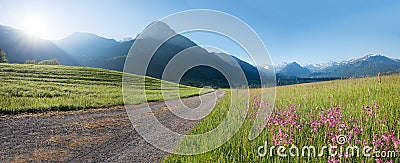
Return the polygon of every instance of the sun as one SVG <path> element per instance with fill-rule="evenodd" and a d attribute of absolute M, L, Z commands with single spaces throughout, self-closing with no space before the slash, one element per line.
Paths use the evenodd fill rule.
<path fill-rule="evenodd" d="M 29 33 L 29 34 L 34 36 L 43 38 L 44 37 L 48 34 L 49 30 L 48 25 L 44 20 L 37 17 L 28 17 L 30 18 L 25 18 L 22 23 L 23 27 L 22 27 L 25 32 Z"/>

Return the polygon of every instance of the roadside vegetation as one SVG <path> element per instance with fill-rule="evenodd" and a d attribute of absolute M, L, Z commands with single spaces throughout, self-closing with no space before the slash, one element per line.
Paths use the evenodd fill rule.
<path fill-rule="evenodd" d="M 193 156 L 170 155 L 163 162 L 399 162 L 399 142 L 400 126 L 399 122 L 400 110 L 400 75 L 382 76 L 380 83 L 377 77 L 341 80 L 277 87 L 275 108 L 271 116 L 265 120 L 267 122 L 261 135 L 252 141 L 248 141 L 248 135 L 254 120 L 257 116 L 256 111 L 266 105 L 259 97 L 259 89 L 253 89 L 250 104 L 244 109 L 246 120 L 240 130 L 226 143 L 213 151 Z M 212 112 L 193 129 L 191 134 L 200 134 L 215 128 L 222 120 L 229 107 L 230 100 L 223 99 Z M 303 146 L 313 146 L 316 150 L 316 156 L 306 154 L 302 157 L 302 150 Z M 348 146 L 359 146 L 359 156 L 345 153 Z M 374 149 L 369 151 L 370 157 L 364 157 L 362 150 L 366 145 Z M 329 145 L 343 147 L 344 151 L 340 153 L 340 148 L 328 150 L 322 148 Z M 278 156 L 277 149 L 280 145 L 287 149 L 283 152 L 286 156 Z M 259 146 L 264 146 L 261 151 L 264 156 L 257 155 Z M 289 149 L 293 147 L 294 156 L 290 156 Z M 319 157 L 321 150 L 325 153 Z M 271 154 L 271 146 L 275 146 Z M 329 152 L 336 153 L 336 155 L 330 155 Z M 300 153 L 296 153 L 296 146 Z"/>

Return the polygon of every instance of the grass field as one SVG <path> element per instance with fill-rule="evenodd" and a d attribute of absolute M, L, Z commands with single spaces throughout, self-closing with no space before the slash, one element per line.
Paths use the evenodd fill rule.
<path fill-rule="evenodd" d="M 108 70 L 95 68 L 66 66 L 32 65 L 26 64 L 0 64 L 0 114 L 11 114 L 27 112 L 39 112 L 53 110 L 61 111 L 94 108 L 111 106 L 124 104 L 123 99 L 121 85 L 122 87 L 122 72 Z M 160 80 L 148 77 L 146 77 L 146 92 L 147 100 L 152 101 L 156 101 L 163 100 L 160 85 Z M 181 85 L 179 85 L 179 96 L 184 97 L 199 94 L 200 89 Z M 134 84 L 143 76 L 132 75 L 128 79 Z M 133 99 L 129 101 L 134 104 L 146 102 L 139 99 Z M 138 90 L 133 89 L 129 89 L 134 96 L 135 93 L 143 93 Z M 171 83 L 167 83 L 165 89 L 178 85 Z"/>
<path fill-rule="evenodd" d="M 351 79 L 277 87 L 276 106 L 261 135 L 252 141 L 247 140 L 254 116 L 254 110 L 263 105 L 258 97 L 259 89 L 252 90 L 253 100 L 247 109 L 246 120 L 241 128 L 227 143 L 212 151 L 203 154 L 191 156 L 171 155 L 166 158 L 164 162 L 294 162 L 400 162 L 400 153 L 397 153 L 397 158 L 393 158 L 393 152 L 399 152 L 398 148 L 400 129 L 399 119 L 400 113 L 400 75 L 382 76 L 382 83 L 378 83 L 377 79 L 373 77 L 369 78 Z M 192 130 L 190 134 L 200 134 L 215 128 L 223 119 L 230 105 L 229 94 L 219 103 L 215 109 Z M 359 146 L 360 150 L 360 157 L 350 155 L 351 153 L 340 152 L 339 148 L 324 149 L 323 147 L 328 145 L 342 147 L 345 152 L 347 147 Z M 309 157 L 306 150 L 304 158 L 301 154 L 303 146 L 315 146 L 317 155 Z M 266 156 L 258 156 L 258 148 L 266 143 L 268 143 Z M 364 146 L 372 147 L 376 149 L 367 151 L 372 157 L 363 157 L 362 152 Z M 284 157 L 278 156 L 277 151 L 278 146 L 282 146 L 287 149 L 283 153 L 288 155 Z M 345 142 L 341 145 L 338 140 L 341 136 L 345 136 Z M 290 156 L 289 148 L 293 148 L 292 153 L 296 156 Z M 271 146 L 277 146 L 273 151 L 270 155 Z M 328 152 L 332 152 L 332 157 L 328 157 Z M 386 152 L 384 159 L 382 150 Z M 324 154 L 319 158 L 320 151 Z M 296 148 L 300 150 L 296 154 Z"/>
<path fill-rule="evenodd" d="M 260 136 L 254 140 L 248 140 L 249 131 L 253 123 L 255 110 L 265 105 L 259 97 L 260 89 L 251 89 L 252 99 L 247 108 L 243 107 L 243 114 L 246 118 L 245 122 L 238 132 L 226 143 L 217 149 L 203 154 L 191 156 L 171 155 L 165 158 L 165 162 L 289 162 L 374 162 L 387 161 L 400 162 L 400 153 L 396 153 L 398 157 L 388 156 L 390 151 L 398 152 L 400 128 L 399 120 L 400 112 L 400 75 L 382 76 L 382 84 L 375 78 L 366 78 L 342 80 L 277 87 L 276 106 L 272 115 L 268 118 L 264 130 Z M 0 64 L 0 114 L 9 114 L 55 110 L 61 111 L 123 105 L 121 72 L 101 69 L 83 67 L 10 64 Z M 215 109 L 192 130 L 190 134 L 197 134 L 204 133 L 213 129 L 223 121 L 231 102 L 238 106 L 248 106 L 238 100 L 230 100 L 231 92 L 227 89 L 227 95 L 220 101 Z M 328 157 L 328 152 L 336 152 L 322 148 L 329 145 L 346 147 L 351 146 L 363 147 L 367 146 L 374 147 L 376 151 L 387 151 L 386 158 L 378 158 L 377 153 L 369 152 L 373 157 L 359 157 L 346 155 L 340 156 Z M 272 156 L 269 152 L 271 146 L 282 146 L 288 149 L 296 147 L 300 149 L 300 154 L 303 146 L 315 146 L 317 155 L 323 150 L 323 156 L 305 157 L 290 156 L 288 150 L 284 153 L 288 155 L 284 157 L 278 156 L 277 149 L 273 149 Z M 163 100 L 161 93 L 160 80 L 146 77 L 146 95 L 149 101 Z M 181 97 L 191 96 L 200 93 L 201 89 L 179 85 Z M 268 142 L 267 152 L 265 156 L 258 156 L 258 148 Z M 132 74 L 127 80 L 136 83 L 143 77 Z M 342 145 L 337 143 L 340 136 L 345 136 L 346 142 Z M 169 82 L 164 90 L 168 90 L 177 85 Z M 139 90 L 131 89 L 133 95 L 143 93 Z M 146 102 L 139 99 L 131 101 L 135 103 Z"/>

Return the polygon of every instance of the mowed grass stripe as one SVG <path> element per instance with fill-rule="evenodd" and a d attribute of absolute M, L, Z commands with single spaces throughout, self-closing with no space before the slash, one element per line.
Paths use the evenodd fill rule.
<path fill-rule="evenodd" d="M 68 66 L 33 65 L 21 64 L 0 64 L 0 114 L 12 114 L 28 112 L 58 111 L 62 111 L 104 107 L 119 105 L 123 105 L 122 84 L 122 77 L 123 73 L 115 71 L 96 68 Z M 156 101 L 163 100 L 160 84 L 161 80 L 149 77 L 145 77 L 146 94 L 148 101 Z M 133 88 L 130 90 L 133 97 L 132 104 L 136 104 L 146 102 L 139 99 L 135 99 L 135 94 L 140 95 L 141 91 L 135 88 L 142 79 L 142 76 L 130 74 L 127 80 L 132 83 Z M 181 98 L 199 94 L 201 89 L 182 85 L 179 85 L 180 93 Z M 167 90 L 171 89 L 178 84 L 167 82 L 163 89 Z"/>

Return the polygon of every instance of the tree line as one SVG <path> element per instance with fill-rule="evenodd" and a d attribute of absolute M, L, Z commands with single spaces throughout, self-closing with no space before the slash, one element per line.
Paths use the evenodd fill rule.
<path fill-rule="evenodd" d="M 38 62 L 35 60 L 27 60 L 26 59 L 25 64 L 30 64 L 47 65 L 60 65 L 61 63 L 55 58 L 52 59 L 44 60 Z M 8 58 L 7 60 L 6 54 L 1 48 L 0 51 L 0 63 L 8 63 Z"/>
<path fill-rule="evenodd" d="M 46 65 L 59 65 L 61 64 L 57 59 L 53 58 L 54 59 L 44 60 L 38 62 L 35 60 L 27 60 L 26 59 L 25 64 L 31 64 Z"/>

